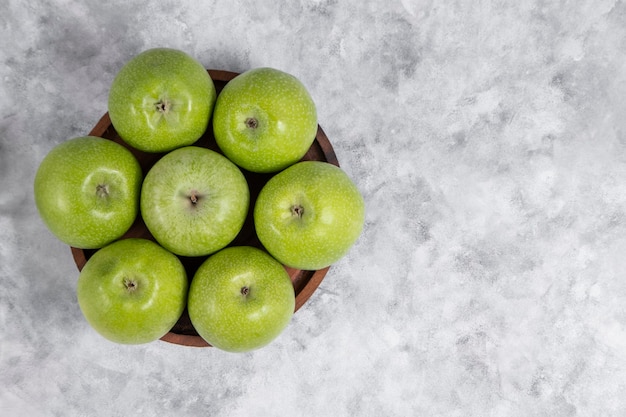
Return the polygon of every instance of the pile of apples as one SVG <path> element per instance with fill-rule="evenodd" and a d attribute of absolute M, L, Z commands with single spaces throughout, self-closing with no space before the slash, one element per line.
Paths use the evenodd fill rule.
<path fill-rule="evenodd" d="M 242 352 L 262 347 L 274 340 L 287 326 L 294 312 L 295 296 L 293 284 L 284 266 L 304 270 L 317 270 L 327 267 L 344 256 L 358 239 L 364 224 L 364 201 L 358 189 L 342 169 L 324 161 L 301 161 L 313 142 L 318 129 L 316 107 L 304 85 L 294 76 L 273 68 L 255 68 L 234 77 L 218 95 L 213 81 L 201 63 L 183 51 L 157 47 L 143 52 L 126 62 L 114 79 L 109 93 L 108 110 L 112 125 L 126 144 L 143 152 L 163 154 L 145 174 L 131 150 L 111 140 L 93 136 L 72 138 L 54 147 L 43 159 L 35 176 L 34 193 L 37 210 L 49 230 L 61 241 L 73 247 L 96 250 L 81 271 L 77 285 L 77 301 L 88 323 L 102 336 L 114 342 L 129 344 L 147 343 L 163 337 L 179 319 L 186 307 L 195 330 L 208 344 L 227 351 Z M 263 248 L 231 245 L 243 227 L 249 208 L 253 210 L 254 229 Z M 254 202 L 243 170 L 271 175 Z M 154 240 L 123 237 L 140 214 Z M 188 277 L 180 257 L 206 257 L 192 277 Z M 221 153 L 194 144 L 211 128 Z"/>

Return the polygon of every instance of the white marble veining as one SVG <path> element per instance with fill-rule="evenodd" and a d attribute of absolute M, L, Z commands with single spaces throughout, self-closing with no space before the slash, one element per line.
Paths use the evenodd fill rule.
<path fill-rule="evenodd" d="M 308 0 L 265 2 L 244 0 L 162 1 L 3 0 L 0 11 L 0 414 L 16 416 L 277 416 L 626 416 L 626 2 L 598 0 L 467 1 L 401 0 Z M 107 342 L 90 329 L 79 311 L 74 290 L 78 273 L 67 247 L 53 238 L 40 221 L 33 204 L 32 183 L 38 163 L 56 143 L 87 133 L 105 111 L 109 85 L 117 70 L 133 55 L 156 45 L 180 48 L 197 57 L 206 67 L 237 71 L 270 65 L 298 76 L 317 102 L 320 123 L 330 137 L 341 164 L 362 191 L 368 208 L 365 230 L 350 254 L 332 268 L 316 294 L 295 316 L 289 328 L 270 346 L 248 354 L 229 354 L 213 349 L 186 348 L 162 342 L 127 347 Z"/>

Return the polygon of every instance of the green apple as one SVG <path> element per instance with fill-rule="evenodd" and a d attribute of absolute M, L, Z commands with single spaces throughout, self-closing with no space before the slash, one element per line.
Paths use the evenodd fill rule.
<path fill-rule="evenodd" d="M 150 240 L 132 238 L 117 241 L 99 250 L 89 259 L 80 273 L 77 285 L 77 296 L 80 308 L 89 324 L 105 338 L 114 342 L 126 344 L 141 344 L 159 339 L 171 329 L 180 317 L 186 306 L 188 285 L 186 273 L 181 261 L 174 255 Z"/>
<path fill-rule="evenodd" d="M 265 173 L 276 172 L 300 160 L 310 147 L 317 133 L 317 116 L 315 104 L 303 84 L 294 76 L 273 68 L 256 68 L 243 73 L 228 82 L 217 98 L 213 119 L 213 128 L 216 141 L 223 153 L 236 164 L 249 171 Z"/>
<path fill-rule="evenodd" d="M 258 237 L 268 252 L 278 260 L 289 267 L 306 270 L 316 270 L 326 267 L 342 258 L 357 240 L 363 228 L 365 210 L 363 198 L 355 185 L 344 171 L 338 167 L 325 162 L 315 161 L 300 162 L 273 176 L 262 188 L 254 206 L 254 223 Z"/>
<path fill-rule="evenodd" d="M 42 219 L 51 232 L 61 241 L 77 248 L 90 249 L 99 248 L 121 237 L 133 224 L 139 209 L 139 196 L 142 178 L 142 173 L 139 163 L 130 151 L 118 143 L 98 137 L 87 136 L 70 139 L 56 146 L 44 157 L 36 173 L 34 184 L 34 196 L 37 209 Z"/>
<path fill-rule="evenodd" d="M 108 109 L 112 124 L 122 139 L 135 148 L 147 152 L 166 152 L 182 146 L 191 145 L 200 138 L 207 129 L 216 99 L 216 92 L 214 84 L 203 65 L 183 51 L 165 48 L 155 48 L 140 53 L 125 64 L 117 74 L 112 83 L 108 99 Z"/>
<path fill-rule="evenodd" d="M 217 251 L 228 245 L 241 230 L 249 209 L 250 195 L 246 179 L 238 167 L 222 155 L 210 149 L 192 146 L 175 149 L 159 159 L 147 174 L 144 180 L 140 198 L 140 210 L 147 228 L 158 242 L 173 253 L 184 256 L 203 256 Z"/>
<path fill-rule="evenodd" d="M 295 309 L 295 295 L 293 285 L 284 267 L 268 254 L 257 248 L 246 246 L 235 246 L 221 250 L 204 261 L 196 272 L 190 285 L 188 301 L 188 310 L 191 322 L 200 336 L 213 346 L 226 351 L 237 352 L 249 351 L 267 345 L 283 331 L 290 321 Z"/>

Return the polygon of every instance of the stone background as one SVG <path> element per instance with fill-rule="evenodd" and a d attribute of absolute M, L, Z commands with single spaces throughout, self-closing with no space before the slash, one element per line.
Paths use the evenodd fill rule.
<path fill-rule="evenodd" d="M 0 414 L 18 416 L 459 416 L 626 416 L 626 2 L 597 0 L 465 1 L 404 0 L 154 1 L 3 0 L 0 12 Z M 94 333 L 83 318 L 74 295 L 78 274 L 67 246 L 56 240 L 40 221 L 33 201 L 32 182 L 39 162 L 54 145 L 87 133 L 105 112 L 109 85 L 119 68 L 135 54 L 158 45 L 182 49 L 209 67 L 241 72 L 252 67 L 271 66 L 294 74 L 306 85 L 317 104 L 320 124 L 332 141 L 340 163 L 365 196 L 367 215 L 364 233 L 348 255 L 332 267 L 321 286 L 280 337 L 264 349 L 244 354 L 177 346 L 160 341 L 140 346 L 115 345 Z"/>

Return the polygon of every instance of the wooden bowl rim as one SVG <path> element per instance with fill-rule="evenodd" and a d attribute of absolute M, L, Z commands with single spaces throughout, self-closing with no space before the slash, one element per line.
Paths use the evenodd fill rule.
<path fill-rule="evenodd" d="M 295 306 L 294 313 L 298 311 L 310 298 L 320 285 L 331 266 L 315 271 L 302 271 L 285 268 L 292 273 L 305 273 L 310 275 L 304 286 L 296 294 Z M 174 344 L 193 347 L 212 347 L 201 336 L 180 334 L 170 331 L 160 338 L 160 340 Z M 317 143 L 323 154 L 326 162 L 339 166 L 339 163 L 331 143 L 322 128 L 318 124 L 318 129 L 313 146 Z M 213 81 L 227 83 L 241 73 L 224 70 L 214 69 L 206 69 Z M 89 133 L 90 136 L 104 137 L 105 133 L 112 125 L 108 112 L 102 116 L 98 122 Z M 80 271 L 87 261 L 86 255 L 83 249 L 74 247 L 70 247 L 74 261 Z"/>

